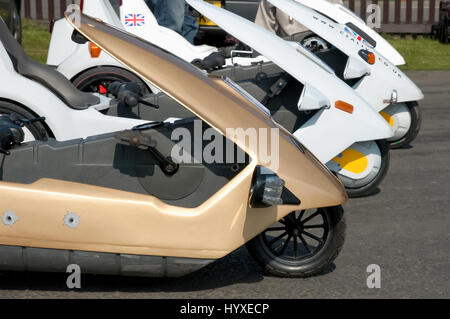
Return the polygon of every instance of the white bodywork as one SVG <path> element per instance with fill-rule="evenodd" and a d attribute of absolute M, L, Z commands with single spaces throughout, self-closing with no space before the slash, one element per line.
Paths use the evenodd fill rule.
<path fill-rule="evenodd" d="M 125 69 L 129 69 L 104 52 L 102 52 L 98 58 L 91 58 L 89 50 L 89 43 L 77 44 L 70 39 L 74 30 L 68 21 L 64 18 L 55 22 L 49 48 L 49 53 L 47 59 L 47 65 L 56 66 L 58 71 L 71 80 L 79 74 L 95 67 L 102 66 L 111 66 Z M 83 12 L 94 17 L 98 18 L 111 25 L 120 29 L 124 29 L 119 18 L 111 5 L 109 1 L 97 0 L 85 0 Z M 147 83 L 148 87 L 152 89 L 155 93 L 159 91 Z"/>
<path fill-rule="evenodd" d="M 49 48 L 49 52 L 47 60 L 47 65 L 57 66 L 57 70 L 69 79 L 72 80 L 78 75 L 90 69 L 100 66 L 111 66 L 130 70 L 123 65 L 106 53 L 102 51 L 98 58 L 91 58 L 89 50 L 89 43 L 77 44 L 70 39 L 74 30 L 67 20 L 64 18 L 55 22 Z M 88 15 L 98 18 L 107 23 L 119 29 L 124 29 L 120 20 L 109 1 L 99 0 L 85 0 L 83 12 Z M 160 92 L 149 83 L 145 84 L 155 93 Z"/>
<path fill-rule="evenodd" d="M 376 41 L 376 50 L 388 60 L 395 65 L 404 65 L 405 61 L 399 52 L 374 30 L 367 26 L 367 24 L 350 10 L 341 4 L 334 4 L 324 0 L 294 0 L 317 11 L 325 14 L 340 24 L 345 25 L 348 23 L 352 23 L 357 27 L 364 32 L 374 40 Z M 290 15 L 293 12 L 289 12 Z"/>
<path fill-rule="evenodd" d="M 11 60 L 4 47 L 0 45 L 0 81 L 0 98 L 4 100 L 9 100 L 24 105 L 38 115 L 46 118 L 46 123 L 54 135 L 57 140 L 62 141 L 88 137 L 132 128 L 134 126 L 149 122 L 147 121 L 137 120 L 106 116 L 99 112 L 97 109 L 102 109 L 109 106 L 110 100 L 101 96 L 101 103 L 85 110 L 75 110 L 70 108 L 53 93 L 48 89 L 40 84 L 21 75 L 15 71 Z"/>
<path fill-rule="evenodd" d="M 318 90 L 326 87 L 326 95 L 329 100 L 330 108 L 323 108 L 298 130 L 294 134 L 302 143 L 316 155 L 321 162 L 326 163 L 356 142 L 390 138 L 394 134 L 389 125 L 363 98 L 337 77 L 331 69 L 318 58 L 306 49 L 298 44 L 285 41 L 259 26 L 247 20 L 232 13 L 200 0 L 186 0 L 189 4 L 233 36 L 238 37 L 248 45 L 278 65 L 307 87 L 311 86 Z M 354 106 L 354 110 L 352 114 L 343 111 L 335 107 L 335 102 L 341 100 Z"/>
<path fill-rule="evenodd" d="M 406 75 L 387 59 L 377 50 L 371 48 L 368 43 L 359 40 L 346 26 L 334 22 L 328 18 L 297 2 L 297 0 L 269 0 L 274 6 L 287 13 L 294 19 L 301 23 L 318 35 L 325 39 L 342 52 L 349 56 L 346 72 L 348 77 L 353 77 L 360 74 L 369 73 L 353 88 L 373 106 L 375 110 L 380 111 L 390 104 L 391 96 L 394 90 L 397 92 L 397 103 L 403 102 L 416 101 L 423 99 L 423 93 Z M 359 55 L 359 50 L 367 50 L 374 53 L 377 61 L 372 65 L 364 61 Z"/>
<path fill-rule="evenodd" d="M 217 52 L 217 48 L 205 45 L 196 46 L 192 44 L 182 36 L 176 32 L 168 28 L 159 25 L 155 17 L 144 0 L 122 0 L 122 4 L 120 7 L 120 19 L 124 29 L 128 32 L 147 40 L 153 44 L 174 54 L 188 62 L 191 62 L 196 59 L 203 59 L 212 53 Z M 136 14 L 140 14 L 140 18 L 144 20 L 142 25 L 136 25 L 133 23 L 126 23 L 127 16 Z M 84 9 L 84 13 L 88 13 Z"/>
<path fill-rule="evenodd" d="M 134 34 L 143 38 L 162 48 L 171 52 L 189 62 L 198 58 L 202 59 L 214 52 L 217 52 L 217 48 L 204 45 L 202 46 L 194 46 L 177 33 L 167 28 L 159 26 L 153 14 L 144 1 L 138 0 L 129 1 L 124 0 L 121 9 L 123 24 L 108 0 L 84 0 L 83 13 L 100 19 L 106 23 Z M 87 70 L 99 66 L 112 66 L 128 69 L 103 51 L 97 59 L 90 56 L 88 43 L 82 44 L 77 44 L 71 40 L 71 36 L 74 29 L 64 18 L 55 22 L 47 60 L 47 64 L 57 66 L 58 71 L 70 79 Z M 142 14 L 145 18 L 145 23 L 141 26 L 130 27 L 125 24 L 125 16 L 128 14 Z M 154 92 L 158 91 L 148 83 L 147 84 Z"/>
<path fill-rule="evenodd" d="M 68 79 L 72 79 L 77 75 L 82 72 L 97 66 L 114 66 L 122 68 L 126 68 L 119 63 L 107 54 L 103 50 L 98 58 L 91 58 L 89 51 L 88 43 L 82 44 L 77 44 L 70 39 L 73 32 L 73 28 L 64 18 L 55 22 L 54 29 L 50 44 L 47 62 L 48 65 L 57 66 L 57 70 L 67 77 Z"/>
<path fill-rule="evenodd" d="M 338 24 L 300 3 L 311 5 L 308 1 L 272 0 L 273 4 L 293 17 L 314 32 L 328 41 L 350 58 L 345 73 L 348 78 L 357 77 L 362 74 L 368 74 L 353 88 L 379 112 L 389 105 L 392 93 L 396 91 L 398 97 L 397 102 L 417 101 L 423 98 L 422 92 L 410 79 L 377 50 L 371 49 L 369 45 L 363 41 L 359 41 L 345 25 Z M 108 1 L 86 0 L 84 6 L 84 13 L 97 17 L 110 24 L 143 38 L 189 62 L 197 58 L 202 59 L 218 49 L 207 46 L 194 46 L 177 33 L 158 24 L 156 19 L 144 0 L 123 0 L 120 10 L 121 18 L 118 18 L 114 9 Z M 112 58 L 103 51 L 99 58 L 90 58 L 88 44 L 76 44 L 70 39 L 73 29 L 64 19 L 58 21 L 55 25 L 49 52 L 48 64 L 58 66 L 58 70 L 68 78 L 72 79 L 82 72 L 97 66 L 109 66 L 124 67 Z M 238 57 L 226 60 L 227 67 L 234 64 L 249 65 L 253 62 L 270 61 L 267 57 L 261 56 L 256 58 Z M 367 49 L 376 53 L 377 61 L 374 65 L 370 65 L 362 60 L 358 53 L 362 49 Z M 330 6 L 343 17 L 349 15 L 344 11 L 326 1 L 316 1 L 326 7 Z M 126 18 L 138 14 L 142 22 L 138 25 L 131 23 L 126 23 Z M 237 38 L 242 39 L 241 33 L 233 35 Z M 147 84 L 153 91 L 158 92 L 148 83 Z M 316 3 L 314 8 L 319 9 Z"/>
<path fill-rule="evenodd" d="M 150 42 L 176 55 L 186 61 L 191 62 L 196 59 L 203 59 L 213 53 L 218 51 L 217 48 L 205 45 L 193 45 L 175 31 L 159 25 L 154 15 L 144 0 L 122 0 L 122 4 L 120 7 L 120 17 L 122 25 L 125 30 Z M 225 66 L 231 66 L 236 63 L 243 66 L 248 66 L 255 62 L 268 62 L 269 60 L 262 56 L 253 58 L 245 57 L 228 58 L 225 62 Z M 144 20 L 143 24 L 139 26 L 129 25 L 126 24 L 127 15 L 141 14 L 140 18 Z"/>
<path fill-rule="evenodd" d="M 309 8 L 297 2 L 289 0 L 272 0 L 273 4 L 290 15 L 350 57 L 346 72 L 347 77 L 354 77 L 364 72 L 369 73 L 355 88 L 378 112 L 388 106 L 393 91 L 397 90 L 398 102 L 416 101 L 423 98 L 423 94 L 409 78 L 379 52 L 375 50 L 377 58 L 375 65 L 356 63 L 363 60 L 357 53 L 362 49 L 369 49 L 368 44 L 357 40 L 345 25 L 338 24 Z M 156 19 L 144 0 L 123 0 L 120 10 L 120 20 L 109 1 L 86 0 L 83 9 L 84 13 L 101 19 L 107 23 L 123 29 L 152 43 L 172 53 L 189 62 L 195 59 L 202 59 L 218 50 L 208 46 L 194 46 L 177 33 L 167 28 L 158 25 Z M 99 58 L 90 58 L 88 44 L 78 45 L 69 39 L 73 29 L 65 20 L 60 20 L 55 25 L 49 52 L 48 64 L 58 66 L 58 70 L 68 78 L 72 79 L 82 72 L 97 66 L 109 66 L 124 67 L 104 52 L 102 52 Z M 237 57 L 226 61 L 227 67 L 233 64 L 248 65 L 256 61 L 268 61 L 267 57 L 261 56 L 256 58 Z M 139 14 L 140 23 L 127 23 L 126 20 Z M 240 34 L 236 34 L 237 38 L 241 39 Z M 377 90 L 372 89 L 376 84 Z"/>

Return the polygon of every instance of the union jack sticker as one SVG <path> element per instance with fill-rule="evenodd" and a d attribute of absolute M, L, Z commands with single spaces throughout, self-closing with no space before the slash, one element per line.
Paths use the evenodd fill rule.
<path fill-rule="evenodd" d="M 145 16 L 142 14 L 129 14 L 125 15 L 125 25 L 128 26 L 143 26 L 145 23 Z"/>
<path fill-rule="evenodd" d="M 372 45 L 358 34 L 352 30 L 347 27 L 344 27 L 345 31 L 354 37 L 359 41 L 361 41 L 368 47 L 373 49 L 375 47 Z"/>

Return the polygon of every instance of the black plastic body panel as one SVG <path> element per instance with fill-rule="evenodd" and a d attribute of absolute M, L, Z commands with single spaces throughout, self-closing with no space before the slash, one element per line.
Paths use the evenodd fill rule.
<path fill-rule="evenodd" d="M 78 251 L 67 250 L 47 249 L 27 247 L 7 246 L 0 245 L 0 271 L 26 271 L 49 272 L 66 272 L 69 265 L 79 265 L 82 274 L 116 275 L 150 277 L 181 277 L 200 269 L 215 261 L 210 259 L 200 259 L 134 255 Z"/>
<path fill-rule="evenodd" d="M 156 159 L 148 150 L 139 149 L 118 140 L 112 134 L 65 142 L 58 142 L 52 139 L 47 142 L 35 142 L 24 144 L 11 150 L 11 156 L 0 155 L 0 180 L 5 181 L 29 184 L 43 178 L 50 178 L 99 186 L 143 194 L 150 194 L 174 206 L 193 208 L 199 206 L 227 184 L 234 177 L 248 165 L 248 156 L 245 156 L 245 163 L 216 163 L 208 164 L 202 158 L 199 162 L 194 161 L 194 140 L 196 136 L 202 140 L 203 132 L 211 128 L 200 121 L 192 119 L 186 119 L 172 124 L 168 123 L 161 127 L 144 132 L 157 144 L 156 149 L 165 156 L 170 157 L 173 148 L 177 142 L 172 140 L 172 132 L 176 129 L 181 129 L 189 132 L 191 136 L 190 160 L 186 163 L 180 163 L 177 173 L 173 175 L 165 175 Z M 225 154 L 227 149 L 233 148 L 237 159 L 238 148 L 230 141 L 223 138 L 223 148 Z M 202 151 L 209 141 L 204 141 Z M 223 136 L 215 130 L 217 136 Z"/>

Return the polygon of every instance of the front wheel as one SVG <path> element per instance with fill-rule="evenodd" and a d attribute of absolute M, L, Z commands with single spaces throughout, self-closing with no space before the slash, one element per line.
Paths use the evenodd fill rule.
<path fill-rule="evenodd" d="M 264 269 L 269 274 L 282 277 L 308 277 L 320 274 L 329 268 L 338 255 L 344 244 L 346 227 L 343 208 L 340 206 L 309 210 L 295 211 L 290 214 L 247 243 L 247 249 L 252 256 Z"/>
<path fill-rule="evenodd" d="M 396 149 L 404 147 L 408 145 L 414 141 L 420 131 L 422 119 L 421 114 L 421 110 L 417 102 L 409 102 L 405 103 L 401 103 L 389 106 L 380 113 L 388 122 L 394 130 L 394 136 L 388 140 L 391 149 Z"/>
<path fill-rule="evenodd" d="M 384 140 L 360 142 L 354 144 L 329 162 L 327 166 L 341 181 L 345 186 L 348 196 L 351 198 L 366 196 L 373 194 L 376 190 L 386 175 L 389 168 L 390 156 L 389 147 L 389 143 Z"/>

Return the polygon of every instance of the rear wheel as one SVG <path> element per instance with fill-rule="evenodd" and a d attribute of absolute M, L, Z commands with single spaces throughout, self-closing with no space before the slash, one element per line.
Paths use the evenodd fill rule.
<path fill-rule="evenodd" d="M 421 112 L 418 102 L 408 102 L 389 106 L 380 113 L 390 124 L 393 128 L 394 132 L 394 136 L 388 140 L 391 149 L 396 149 L 404 147 L 408 145 L 415 140 L 420 130 L 422 121 Z"/>
<path fill-rule="evenodd" d="M 341 206 L 298 211 L 291 213 L 246 244 L 249 252 L 268 274 L 283 277 L 308 277 L 320 274 L 327 270 L 338 255 L 344 244 L 346 224 L 343 216 L 344 212 Z"/>
<path fill-rule="evenodd" d="M 45 127 L 42 123 L 36 122 L 35 123 L 28 125 L 24 129 L 25 137 L 24 142 L 29 142 L 35 140 L 42 140 L 44 141 L 48 139 L 49 135 Z M 23 107 L 6 101 L 0 101 L 0 115 L 18 114 L 22 118 L 31 119 L 38 117 L 30 112 L 30 111 Z"/>
<path fill-rule="evenodd" d="M 76 76 L 72 81 L 76 87 L 80 90 L 84 92 L 94 93 L 107 94 L 107 89 L 110 84 L 117 81 L 122 82 L 133 82 L 142 83 L 144 87 L 147 87 L 143 81 L 138 77 L 129 71 L 118 67 L 104 66 L 100 66 L 86 71 Z"/>

